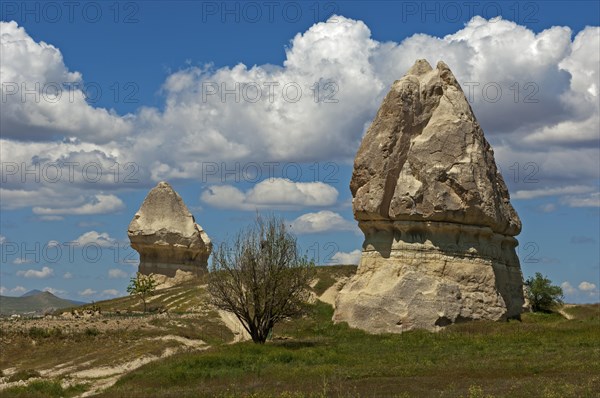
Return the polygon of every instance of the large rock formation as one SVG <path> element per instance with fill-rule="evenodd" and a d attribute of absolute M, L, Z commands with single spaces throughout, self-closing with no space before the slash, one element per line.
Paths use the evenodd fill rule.
<path fill-rule="evenodd" d="M 195 221 L 179 194 L 166 182 L 161 182 L 149 192 L 137 213 L 134 216 L 128 228 L 128 235 L 132 246 L 140 255 L 140 262 L 139 271 L 144 274 L 154 273 L 174 277 L 178 269 L 198 275 L 207 271 L 207 261 L 212 249 L 212 244 L 208 236 L 200 226 Z"/>
<path fill-rule="evenodd" d="M 507 187 L 495 164 L 493 153 L 460 86 L 447 65 L 440 61 L 435 70 L 424 60 L 418 60 L 402 79 L 395 82 L 384 100 L 357 153 L 350 187 L 353 197 L 354 215 L 365 236 L 361 261 L 357 273 L 341 291 L 336 300 L 335 321 L 346 321 L 351 326 L 374 332 L 398 332 L 415 328 L 434 330 L 454 322 L 479 319 L 499 320 L 519 316 L 524 302 L 520 264 L 515 251 L 517 240 L 513 237 L 521 231 L 521 222 L 510 203 Z"/>

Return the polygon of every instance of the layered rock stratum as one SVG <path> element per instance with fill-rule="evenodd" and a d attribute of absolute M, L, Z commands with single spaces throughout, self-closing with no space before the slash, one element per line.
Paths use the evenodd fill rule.
<path fill-rule="evenodd" d="M 195 220 L 180 196 L 167 182 L 161 182 L 150 191 L 134 216 L 128 228 L 128 234 L 132 248 L 139 252 L 140 258 L 139 271 L 144 274 L 159 274 L 174 277 L 178 269 L 198 275 L 207 272 L 207 261 L 212 249 L 212 244 L 207 234 Z"/>
<path fill-rule="evenodd" d="M 497 320 L 519 317 L 524 303 L 522 274 L 515 248 L 518 243 L 514 237 L 521 231 L 521 222 L 510 202 L 508 189 L 495 163 L 493 152 L 458 82 L 446 64 L 439 62 L 434 70 L 426 60 L 418 60 L 402 79 L 394 82 L 364 138 L 356 155 L 350 187 L 353 197 L 354 216 L 365 236 L 360 264 L 357 273 L 342 289 L 336 299 L 335 321 L 372 332 L 399 332 L 416 328 L 435 330 L 452 323 L 480 319 Z"/>

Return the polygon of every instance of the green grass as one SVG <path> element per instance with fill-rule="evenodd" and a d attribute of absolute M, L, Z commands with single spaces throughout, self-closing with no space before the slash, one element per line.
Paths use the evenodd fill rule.
<path fill-rule="evenodd" d="M 105 366 L 133 360 L 143 355 L 160 355 L 168 347 L 178 347 L 179 343 L 172 341 L 153 340 L 153 338 L 165 335 L 175 335 L 192 339 L 200 339 L 211 345 L 219 345 L 230 341 L 234 338 L 230 330 L 213 318 L 166 318 L 149 320 L 148 323 L 161 328 L 128 330 L 124 328 L 117 330 L 101 331 L 93 325 L 83 328 L 79 332 L 67 333 L 57 333 L 61 329 L 33 327 L 19 332 L 8 333 L 0 328 L 0 344 L 7 343 L 0 346 L 0 369 L 15 367 L 22 369 L 44 370 L 71 361 L 78 363 L 91 361 L 91 366 Z M 121 322 L 128 322 L 125 318 Z M 31 343 L 35 339 L 35 345 Z"/>
<path fill-rule="evenodd" d="M 50 380 L 44 380 L 42 381 L 35 381 L 25 386 L 19 386 L 6 389 L 1 392 L 2 397 L 21 398 L 60 398 L 73 397 L 86 391 L 87 387 L 86 385 L 82 384 L 73 385 L 66 388 L 62 388 L 60 381 Z"/>
<path fill-rule="evenodd" d="M 75 308 L 81 313 L 82 309 L 100 309 L 103 315 L 99 318 L 72 320 L 66 327 L 60 319 L 38 321 L 25 319 L 16 323 L 0 322 L 0 369 L 16 368 L 16 373 L 10 377 L 24 379 L 27 371 L 43 372 L 58 366 L 75 366 L 74 371 L 123 363 L 147 356 L 160 356 L 168 349 L 186 349 L 177 341 L 159 339 L 163 335 L 174 335 L 195 340 L 199 339 L 214 347 L 233 340 L 233 333 L 221 322 L 217 313 L 208 308 L 205 288 L 196 284 L 186 284 L 158 291 L 149 306 L 168 307 L 168 314 L 152 317 L 141 313 L 142 303 L 134 297 L 124 297 Z M 29 388 L 11 391 L 12 396 L 46 396 L 43 392 L 37 393 Z M 110 321 L 114 329 L 105 329 Z M 37 384 L 30 388 L 44 387 Z M 43 388 L 54 388 L 51 384 Z M 5 390 L 0 395 L 4 396 Z"/>
<path fill-rule="evenodd" d="M 219 345 L 233 340 L 233 333 L 218 321 L 218 314 L 214 313 L 209 313 L 207 318 L 200 319 L 190 318 L 186 319 L 182 318 L 168 319 L 170 318 L 154 319 L 149 322 L 152 326 L 157 326 L 161 328 L 161 332 L 154 332 L 157 336 L 167 334 L 171 334 L 191 339 L 198 339 L 203 341 L 210 345 Z"/>
<path fill-rule="evenodd" d="M 315 276 L 318 280 L 317 284 L 315 285 L 313 289 L 317 295 L 321 295 L 341 277 L 348 277 L 353 275 L 356 273 L 357 267 L 356 265 L 337 265 L 335 266 L 324 266 L 316 267 L 316 272 Z"/>
<path fill-rule="evenodd" d="M 203 276 L 196 280 L 185 282 L 179 285 L 164 289 L 156 290 L 153 295 L 149 298 L 147 309 L 149 313 L 155 312 L 159 310 L 166 310 L 171 313 L 186 313 L 193 309 L 206 307 L 208 295 L 203 286 L 206 282 L 206 276 Z M 130 311 L 135 312 L 139 312 L 143 311 L 143 304 L 141 300 L 134 296 L 125 296 L 123 297 L 101 301 L 76 307 L 70 307 L 55 311 L 56 315 L 74 310 L 98 310 L 105 314 L 110 314 L 119 311 L 123 313 Z"/>
<path fill-rule="evenodd" d="M 596 317 L 600 316 L 600 305 L 580 305 L 576 306 L 565 306 L 564 311 L 570 315 L 580 319 L 585 318 L 596 316 Z"/>
<path fill-rule="evenodd" d="M 371 397 L 520 397 L 596 397 L 600 386 L 600 336 L 598 306 L 576 310 L 581 316 L 569 321 L 556 314 L 524 314 L 522 322 L 477 322 L 454 325 L 439 333 L 417 331 L 396 335 L 371 335 L 348 328 L 345 324 L 335 325 L 331 322 L 332 310 L 327 304 L 317 303 L 308 317 L 279 325 L 275 329 L 275 339 L 264 345 L 256 345 L 250 342 L 220 346 L 204 352 L 180 354 L 160 362 L 149 364 L 125 376 L 113 387 L 104 393 L 103 397 L 159 397 L 310 396 L 319 397 L 342 396 Z"/>
<path fill-rule="evenodd" d="M 58 328 L 25 327 L 19 332 L 8 332 L 0 328 L 0 369 L 43 370 L 71 361 L 93 367 L 125 362 L 146 355 L 160 355 L 165 348 L 179 346 L 177 342 L 153 339 L 166 334 L 203 340 L 213 347 L 205 351 L 185 352 L 144 366 L 122 377 L 117 384 L 99 396 L 105 397 L 286 397 L 482 397 L 596 397 L 600 382 L 600 305 L 572 306 L 563 309 L 575 319 L 567 320 L 558 314 L 524 314 L 522 322 L 472 322 L 453 325 L 439 333 L 417 331 L 396 335 L 372 335 L 331 323 L 332 307 L 320 302 L 309 307 L 310 313 L 302 318 L 276 325 L 273 339 L 263 346 L 251 343 L 225 344 L 234 337 L 219 321 L 217 314 L 208 307 L 206 291 L 201 285 L 187 284 L 159 291 L 149 306 L 167 308 L 170 315 L 150 318 L 140 313 L 142 303 L 132 296 L 96 303 L 106 317 L 75 332 L 62 331 Z M 35 380 L 31 385 L 2 391 L 1 396 L 34 397 L 73 396 L 75 392 L 63 391 L 56 380 Z M 355 266 L 317 267 L 315 292 L 320 295 L 340 277 L 353 275 Z M 122 326 L 119 330 L 98 330 L 97 326 L 110 321 L 119 321 Z M 145 319 L 148 328 L 129 329 L 126 322 Z M 126 316 L 115 314 L 121 312 L 134 311 Z"/>

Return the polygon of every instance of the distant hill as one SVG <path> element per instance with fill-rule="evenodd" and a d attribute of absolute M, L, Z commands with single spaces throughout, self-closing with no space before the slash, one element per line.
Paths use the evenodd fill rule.
<path fill-rule="evenodd" d="M 0 296 L 0 315 L 23 314 L 30 313 L 41 314 L 63 308 L 85 304 L 87 303 L 64 299 L 58 297 L 49 292 L 41 292 L 37 290 L 32 290 L 19 297 Z"/>
<path fill-rule="evenodd" d="M 38 294 L 43 293 L 42 291 L 35 289 L 32 290 L 27 292 L 21 295 L 20 297 L 26 297 L 38 295 Z"/>
<path fill-rule="evenodd" d="M 206 307 L 207 294 L 205 286 L 206 280 L 200 282 L 194 281 L 184 283 L 161 290 L 149 300 L 149 308 L 164 308 L 171 312 L 185 312 Z M 46 312 L 88 304 L 88 303 L 62 299 L 48 292 L 41 292 L 37 290 L 33 290 L 20 297 L 0 296 L 0 315 L 5 315 L 31 313 L 42 314 Z M 324 301 L 333 303 L 337 291 L 327 291 L 341 279 L 351 276 L 356 272 L 357 265 L 337 265 L 333 266 L 317 266 L 315 277 L 317 281 L 313 288 L 315 294 Z M 127 296 L 97 302 L 94 304 L 106 312 L 130 309 L 134 311 L 142 311 L 142 303 L 137 297 Z"/>

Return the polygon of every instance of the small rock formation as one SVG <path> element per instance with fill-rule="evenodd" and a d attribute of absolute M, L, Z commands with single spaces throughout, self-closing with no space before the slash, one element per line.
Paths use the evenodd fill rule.
<path fill-rule="evenodd" d="M 161 182 L 150 191 L 129 225 L 128 234 L 132 248 L 139 252 L 140 256 L 139 271 L 143 274 L 148 275 L 152 273 L 175 277 L 177 269 L 198 275 L 207 272 L 207 261 L 212 249 L 212 244 L 209 238 L 200 225 L 197 224 L 179 194 L 166 182 Z"/>
<path fill-rule="evenodd" d="M 195 279 L 197 275 L 191 272 L 187 272 L 180 269 L 178 269 L 172 277 L 164 275 L 157 274 L 153 274 L 153 278 L 156 283 L 156 290 L 164 289 L 183 284 L 184 283 Z"/>
<path fill-rule="evenodd" d="M 350 188 L 353 196 L 354 216 L 365 236 L 361 261 L 356 275 L 346 284 L 337 297 L 334 322 L 346 321 L 351 326 L 375 333 L 399 332 L 416 328 L 435 330 L 452 323 L 480 319 L 496 320 L 519 317 L 524 303 L 522 274 L 515 248 L 518 243 L 514 237 L 521 231 L 521 222 L 510 203 L 508 190 L 496 166 L 492 149 L 486 139 L 460 86 L 447 65 L 440 61 L 435 70 L 424 60 L 418 60 L 402 79 L 394 82 L 364 138 L 356 156 Z"/>

